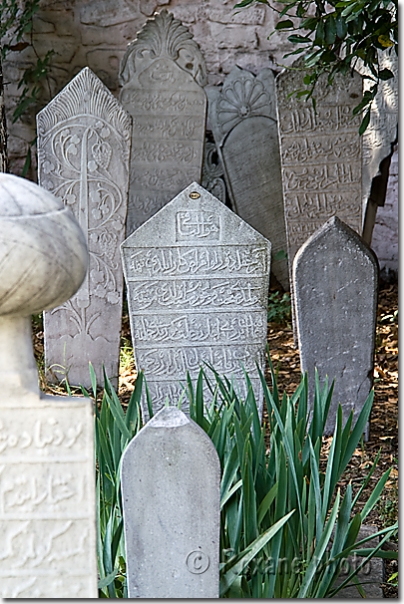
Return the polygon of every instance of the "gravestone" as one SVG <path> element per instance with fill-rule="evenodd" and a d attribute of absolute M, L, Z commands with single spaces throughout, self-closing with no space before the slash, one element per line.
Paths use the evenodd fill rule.
<path fill-rule="evenodd" d="M 267 323 L 267 311 L 271 243 L 199 185 L 194 182 L 132 234 L 122 245 L 124 272 L 127 286 L 129 311 L 136 366 L 145 372 L 155 411 L 163 407 L 167 395 L 171 404 L 176 405 L 183 390 L 179 382 L 184 382 L 188 370 L 193 380 L 207 363 L 213 366 L 219 374 L 235 377 L 242 389 L 244 367 L 250 374 L 260 414 L 262 410 L 262 389 L 256 366 L 256 362 L 264 371 Z M 143 400 L 143 416 L 148 417 L 147 406 Z"/>
<path fill-rule="evenodd" d="M 201 183 L 202 187 L 209 191 L 211 194 L 224 203 L 226 203 L 226 186 L 223 178 L 224 173 L 221 161 L 215 143 L 205 139 L 204 158 Z"/>
<path fill-rule="evenodd" d="M 385 202 L 391 157 L 393 152 L 393 144 L 398 140 L 398 58 L 393 48 L 391 54 L 379 50 L 379 61 L 381 69 L 388 69 L 394 74 L 394 78 L 386 81 L 380 80 L 378 91 L 372 103 L 369 124 L 363 136 L 363 189 L 364 229 L 363 236 L 366 242 L 370 244 L 378 206 L 383 206 Z M 370 89 L 374 81 L 370 79 L 364 79 L 364 90 Z M 371 75 L 368 69 L 367 75 Z"/>
<path fill-rule="evenodd" d="M 88 260 L 84 235 L 69 209 L 64 207 L 56 198 L 33 183 L 15 176 L 0 174 L 0 544 L 0 598 L 97 598 L 96 519 L 94 465 L 93 407 L 89 399 L 47 396 L 39 393 L 38 374 L 32 347 L 30 314 L 61 303 L 75 292 L 84 278 Z"/>
<path fill-rule="evenodd" d="M 296 336 L 294 297 L 292 278 L 292 265 L 296 252 L 313 233 L 331 216 L 336 215 L 358 233 L 362 234 L 362 142 L 358 132 L 361 116 L 352 117 L 352 110 L 359 103 L 362 93 L 362 77 L 356 72 L 351 76 L 336 75 L 332 86 L 327 86 L 327 75 L 320 77 L 315 89 L 316 111 L 310 101 L 306 102 L 291 93 L 303 87 L 303 68 L 302 59 L 293 63 L 293 70 L 286 69 L 276 77 L 277 106 L 282 174 L 282 182 L 291 290 L 292 317 L 295 340 Z"/>
<path fill-rule="evenodd" d="M 378 264 L 374 254 L 354 231 L 336 217 L 332 217 L 306 241 L 295 256 L 293 267 L 293 282 L 296 299 L 296 320 L 302 372 L 309 371 L 309 399 L 313 401 L 315 366 L 318 370 L 321 383 L 328 374 L 330 382 L 335 379 L 334 393 L 326 426 L 326 434 L 333 433 L 338 403 L 342 405 L 344 422 L 353 408 L 355 422 L 372 387 L 378 284 Z"/>
<path fill-rule="evenodd" d="M 127 225 L 128 236 L 190 183 L 201 179 L 207 100 L 202 86 L 206 84 L 206 68 L 200 49 L 189 30 L 164 9 L 146 23 L 134 41 L 130 43 L 122 62 L 120 80 L 122 85 L 120 101 L 133 118 L 133 136 L 130 175 L 130 189 Z"/>
<path fill-rule="evenodd" d="M 132 439 L 123 456 L 121 475 L 126 552 L 127 574 L 129 598 L 219 598 L 220 503 L 220 462 L 214 445 L 202 429 L 179 410 L 173 407 L 165 407 Z"/>
<path fill-rule="evenodd" d="M 252 73 L 235 66 L 225 80 L 221 89 L 217 87 L 207 88 L 209 107 L 209 120 L 217 147 L 220 153 L 228 192 L 235 212 L 268 239 L 272 242 L 272 271 L 283 287 L 289 291 L 289 282 L 286 255 L 286 239 L 276 113 L 274 76 L 270 69 L 264 69 L 255 77 Z M 279 257 L 280 251 L 284 251 L 284 257 Z"/>
<path fill-rule="evenodd" d="M 49 380 L 61 379 L 66 371 L 70 384 L 90 386 L 89 361 L 93 364 L 99 382 L 103 381 L 102 364 L 108 376 L 116 386 L 119 369 L 119 353 L 122 312 L 123 277 L 119 247 L 125 236 L 125 223 L 127 211 L 131 133 L 131 119 L 114 97 L 90 69 L 85 68 L 37 115 L 39 180 L 41 186 L 53 193 L 72 209 L 85 234 L 90 254 L 89 270 L 79 291 L 69 300 L 44 315 L 45 359 Z"/>

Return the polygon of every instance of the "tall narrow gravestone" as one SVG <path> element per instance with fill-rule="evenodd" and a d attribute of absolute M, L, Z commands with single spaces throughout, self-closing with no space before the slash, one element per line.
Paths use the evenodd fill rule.
<path fill-rule="evenodd" d="M 187 372 L 194 379 L 206 362 L 223 375 L 239 378 L 240 388 L 243 381 L 243 366 L 250 374 L 260 412 L 262 408 L 262 389 L 256 366 L 256 362 L 264 370 L 267 323 L 267 310 L 271 243 L 197 183 L 193 183 L 132 234 L 122 245 L 124 271 L 127 288 L 132 337 L 137 368 L 144 370 L 156 411 L 162 407 L 167 396 L 171 404 L 177 404 Z M 143 404 L 143 414 L 147 417 L 147 407 Z"/>
<path fill-rule="evenodd" d="M 398 136 L 398 58 L 393 47 L 390 53 L 379 51 L 379 58 L 380 68 L 387 69 L 394 74 L 394 78 L 384 81 L 380 81 L 378 91 L 371 105 L 369 125 L 363 136 L 363 200 L 365 217 L 363 235 L 367 243 L 371 241 L 378 206 L 383 206 L 385 202 L 391 157 L 393 151 L 392 147 Z M 373 84 L 373 79 L 364 79 L 364 89 L 369 89 Z M 371 75 L 369 69 L 366 75 Z"/>
<path fill-rule="evenodd" d="M 226 78 L 221 90 L 216 87 L 207 89 L 209 104 L 209 119 L 217 147 L 221 155 L 227 188 L 234 209 L 238 215 L 272 242 L 272 271 L 285 289 L 289 290 L 289 282 L 286 255 L 287 250 L 281 176 L 275 94 L 275 86 L 273 72 L 269 69 L 263 69 L 257 77 L 250 72 L 236 66 Z M 276 256 L 283 251 L 283 257 Z"/>
<path fill-rule="evenodd" d="M 358 233 L 362 233 L 363 218 L 362 205 L 362 142 L 358 132 L 361 119 L 360 113 L 353 119 L 352 110 L 359 103 L 362 93 L 362 77 L 357 73 L 346 76 L 337 75 L 332 86 L 327 86 L 327 76 L 321 77 L 315 87 L 316 111 L 311 103 L 296 97 L 293 92 L 302 88 L 303 65 L 301 59 L 293 64 L 294 69 L 281 72 L 276 79 L 277 106 L 279 130 L 283 193 L 289 266 L 290 274 L 297 249 L 331 216 L 336 215 Z M 292 313 L 295 341 L 296 335 L 293 283 L 291 278 L 291 291 Z"/>
<path fill-rule="evenodd" d="M 96 521 L 94 468 L 93 410 L 89 399 L 47 396 L 39 394 L 38 375 L 32 348 L 30 314 L 61 303 L 75 292 L 84 278 L 88 260 L 84 236 L 70 211 L 54 197 L 34 184 L 14 176 L 0 174 L 0 545 L 0 598 L 97 598 Z"/>
<path fill-rule="evenodd" d="M 336 217 L 332 217 L 311 237 L 296 254 L 293 267 L 293 279 L 296 302 L 296 319 L 302 371 L 309 371 L 309 398 L 313 401 L 315 366 L 318 370 L 320 380 L 324 380 L 326 375 L 335 382 L 334 392 L 326 427 L 327 435 L 333 432 L 338 402 L 342 404 L 344 421 L 353 408 L 355 421 L 372 387 L 378 284 L 378 266 L 376 257 L 356 233 Z"/>
<path fill-rule="evenodd" d="M 70 384 L 90 386 L 89 361 L 93 363 L 99 382 L 103 379 L 102 365 L 104 364 L 108 376 L 116 383 L 119 369 L 119 352 L 122 311 L 123 278 L 119 247 L 125 236 L 125 223 L 127 211 L 129 174 L 129 158 L 131 138 L 131 119 L 108 90 L 89 68 L 84 68 L 37 116 L 39 179 L 40 185 L 60 198 L 72 209 L 85 234 L 90 254 L 89 270 L 79 291 L 68 301 L 44 315 L 45 359 L 49 379 L 54 380 L 66 371 Z"/>
<path fill-rule="evenodd" d="M 213 443 L 202 429 L 179 410 L 173 407 L 162 408 L 131 442 L 123 455 L 121 477 L 126 549 L 127 575 L 129 598 L 219 598 L 220 502 L 220 462 Z"/>
<path fill-rule="evenodd" d="M 200 49 L 189 30 L 164 9 L 147 22 L 134 41 L 129 45 L 122 62 L 120 78 L 122 86 L 120 101 L 133 117 L 133 136 L 131 160 L 130 193 L 127 226 L 128 236 L 190 183 L 201 179 L 207 100 L 202 86 L 206 83 L 205 64 Z"/>

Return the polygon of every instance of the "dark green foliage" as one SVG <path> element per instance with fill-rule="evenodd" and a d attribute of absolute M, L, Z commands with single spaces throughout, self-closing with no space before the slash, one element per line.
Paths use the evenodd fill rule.
<path fill-rule="evenodd" d="M 354 112 L 370 107 L 378 89 L 380 81 L 391 79 L 394 75 L 391 71 L 380 66 L 379 55 L 380 50 L 385 53 L 398 52 L 398 0 L 330 0 L 326 2 L 309 0 L 281 0 L 274 5 L 268 0 L 243 0 L 234 8 L 246 8 L 258 2 L 265 4 L 280 15 L 280 19 L 275 28 L 277 30 L 298 32 L 288 36 L 288 41 L 298 47 L 284 57 L 304 53 L 304 64 L 307 72 L 304 78 L 306 89 L 296 91 L 296 95 L 310 98 L 315 92 L 315 86 L 320 76 L 325 73 L 328 75 L 328 82 L 332 83 L 337 72 L 346 75 L 361 62 L 370 70 L 372 83 L 370 90 L 366 92 Z M 370 116 L 369 109 L 365 113 L 359 129 L 360 135 L 366 130 Z"/>
<path fill-rule="evenodd" d="M 366 548 L 369 538 L 357 541 L 360 526 L 377 502 L 389 476 L 389 470 L 382 476 L 361 512 L 354 515 L 353 509 L 375 470 L 377 459 L 355 495 L 350 483 L 343 494 L 337 485 L 362 436 L 372 406 L 373 392 L 368 398 L 356 423 L 352 427 L 352 414 L 342 427 L 342 410 L 339 406 L 334 435 L 325 469 L 320 471 L 320 453 L 323 433 L 332 395 L 327 383 L 321 388 L 317 378 L 311 415 L 308 400 L 307 376 L 302 377 L 301 383 L 292 397 L 279 396 L 274 370 L 271 364 L 272 390 L 261 376 L 269 418 L 270 446 L 268 451 L 265 441 L 267 426 L 261 425 L 249 376 L 245 373 L 248 395 L 244 400 L 238 396 L 236 385 L 226 377 L 221 377 L 212 369 L 200 373 L 195 385 L 188 375 L 186 388 L 191 418 L 205 430 L 216 447 L 222 467 L 221 494 L 221 597 L 274 598 L 312 598 L 331 597 L 340 590 L 333 585 L 347 556 L 356 553 L 364 560 L 347 578 L 344 584 L 353 579 L 360 568 L 373 556 L 396 557 L 396 552 L 382 551 L 381 546 L 397 532 L 396 524 L 378 532 L 382 538 L 377 548 Z M 141 372 L 125 414 L 107 376 L 100 409 L 96 413 L 97 494 L 99 519 L 98 536 L 99 581 L 100 597 L 127 597 L 125 578 L 126 569 L 119 474 L 121 457 L 129 441 L 142 427 L 140 403 L 144 377 Z M 92 371 L 93 396 L 97 395 L 94 371 Z M 206 396 L 206 384 L 211 395 Z"/>

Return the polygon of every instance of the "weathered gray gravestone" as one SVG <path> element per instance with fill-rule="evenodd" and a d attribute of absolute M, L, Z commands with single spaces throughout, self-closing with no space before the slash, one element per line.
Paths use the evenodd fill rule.
<path fill-rule="evenodd" d="M 190 183 L 201 179 L 207 100 L 202 86 L 206 83 L 206 70 L 203 57 L 198 46 L 189 30 L 164 9 L 147 22 L 134 41 L 129 45 L 122 62 L 120 77 L 122 87 L 120 98 L 123 105 L 133 117 L 133 138 L 131 158 L 130 192 L 127 225 L 128 236 Z"/>
<path fill-rule="evenodd" d="M 224 203 L 226 202 L 226 186 L 223 178 L 224 174 L 223 167 L 217 149 L 216 144 L 208 140 L 205 140 L 204 159 L 203 165 L 201 185 L 213 195 Z"/>
<path fill-rule="evenodd" d="M 90 254 L 90 266 L 82 286 L 70 300 L 44 315 L 45 359 L 49 379 L 53 381 L 66 371 L 70 384 L 90 386 L 89 361 L 93 364 L 99 381 L 103 380 L 102 364 L 111 380 L 116 384 L 119 370 L 119 352 L 122 309 L 123 278 L 119 247 L 125 236 L 125 223 L 127 211 L 129 176 L 129 158 L 131 139 L 131 119 L 109 91 L 90 69 L 84 68 L 37 116 L 39 180 L 40 184 L 60 198 L 72 209 L 85 234 Z"/>
<path fill-rule="evenodd" d="M 153 417 L 131 442 L 123 455 L 121 476 L 126 550 L 127 575 L 129 598 L 219 598 L 220 500 L 220 463 L 215 447 L 203 430 L 179 410 L 173 407 L 166 407 Z"/>
<path fill-rule="evenodd" d="M 327 86 L 327 76 L 320 78 L 315 90 L 316 112 L 312 104 L 289 94 L 302 87 L 303 72 L 299 69 L 301 61 L 292 64 L 295 69 L 282 71 L 276 79 L 277 104 L 282 172 L 282 179 L 289 262 L 290 270 L 297 250 L 331 216 L 336 215 L 357 232 L 362 233 L 362 180 L 361 176 L 362 164 L 361 138 L 358 134 L 361 116 L 352 117 L 352 110 L 359 102 L 362 92 L 362 78 L 358 73 L 345 77 L 337 75 L 332 86 Z"/>
<path fill-rule="evenodd" d="M 309 373 L 309 400 L 313 400 L 315 367 L 318 369 L 320 381 L 324 381 L 326 375 L 335 380 L 334 392 L 326 427 L 327 435 L 333 432 L 338 402 L 342 404 L 344 421 L 353 408 L 355 421 L 372 387 L 378 284 L 378 263 L 374 254 L 354 231 L 334 216 L 309 238 L 295 256 L 293 267 L 293 282 L 296 300 L 296 320 L 302 372 Z"/>
<path fill-rule="evenodd" d="M 193 380 L 198 375 L 200 368 L 210 364 L 221 374 L 238 378 L 242 389 L 243 365 L 250 375 L 260 413 L 262 409 L 262 387 L 256 368 L 256 362 L 264 370 L 267 323 L 267 310 L 271 243 L 199 185 L 194 182 L 132 234 L 122 245 L 122 251 L 133 343 L 137 369 L 145 371 L 155 410 L 161 409 L 168 395 L 170 403 L 176 405 L 183 389 L 179 382 L 185 383 L 187 370 Z M 147 406 L 143 403 L 143 416 L 148 417 Z"/>
<path fill-rule="evenodd" d="M 0 174 L 0 545 L 0 598 L 97 598 L 96 519 L 94 470 L 93 409 L 89 399 L 47 396 L 39 393 L 38 375 L 32 348 L 30 314 L 61 303 L 75 292 L 84 278 L 88 260 L 84 235 L 69 209 L 35 184 L 15 176 Z"/>
<path fill-rule="evenodd" d="M 285 289 L 289 290 L 289 282 L 286 256 L 286 241 L 276 112 L 274 76 L 270 69 L 264 69 L 256 77 L 250 72 L 236 66 L 226 78 L 221 89 L 217 87 L 207 88 L 209 104 L 209 119 L 213 134 L 222 160 L 227 188 L 235 212 L 272 242 L 272 271 Z M 285 255 L 281 258 L 276 256 L 282 251 Z"/>

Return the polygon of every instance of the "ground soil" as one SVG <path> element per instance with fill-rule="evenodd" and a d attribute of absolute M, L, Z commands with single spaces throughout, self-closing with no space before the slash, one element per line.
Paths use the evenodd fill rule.
<path fill-rule="evenodd" d="M 398 514 L 398 317 L 395 313 L 398 309 L 398 283 L 381 283 L 379 292 L 374 373 L 374 383 L 375 397 L 371 415 L 369 439 L 357 449 L 341 483 L 342 488 L 351 480 L 355 491 L 355 485 L 359 485 L 371 466 L 379 450 L 381 451 L 378 466 L 359 504 L 364 504 L 376 483 L 385 471 L 391 467 L 391 473 L 384 492 L 374 510 L 366 519 L 366 523 L 375 525 L 379 529 L 388 526 L 397 520 Z M 268 342 L 272 361 L 278 369 L 278 385 L 280 392 L 286 391 L 290 396 L 297 387 L 301 379 L 299 352 L 294 346 L 293 333 L 289 318 L 281 324 L 277 323 L 268 323 Z M 126 405 L 133 390 L 136 376 L 130 339 L 130 331 L 127 313 L 124 310 L 121 349 L 121 364 L 118 394 L 124 407 Z M 60 394 L 66 389 L 46 384 L 43 374 L 43 333 L 41 321 L 37 318 L 33 325 L 33 338 L 35 353 L 40 370 L 42 388 L 48 392 Z M 386 583 L 382 585 L 385 598 L 398 598 L 398 589 L 387 582 L 389 577 L 397 570 L 397 561 L 389 561 L 386 565 Z M 323 450 L 325 456 L 330 440 L 325 439 Z M 393 542 L 388 546 L 393 549 L 397 549 L 397 544 Z"/>

